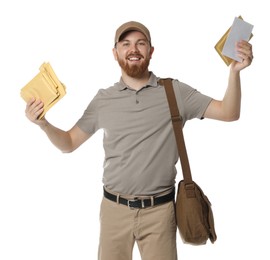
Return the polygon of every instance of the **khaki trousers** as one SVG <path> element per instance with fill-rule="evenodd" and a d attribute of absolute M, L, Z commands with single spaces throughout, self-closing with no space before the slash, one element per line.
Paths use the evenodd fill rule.
<path fill-rule="evenodd" d="M 141 256 L 141 260 L 177 260 L 176 237 L 176 232 L 175 209 L 173 201 L 152 207 L 141 209 L 131 209 L 124 205 L 113 202 L 105 198 L 103 198 L 100 211 L 100 238 L 99 245 L 98 260 L 132 260 L 133 248 L 136 240 Z"/>

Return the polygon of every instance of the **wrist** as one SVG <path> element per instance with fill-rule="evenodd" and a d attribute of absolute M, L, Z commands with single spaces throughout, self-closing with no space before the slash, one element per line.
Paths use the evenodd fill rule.
<path fill-rule="evenodd" d="M 40 118 L 38 124 L 42 130 L 44 130 L 49 126 L 49 122 L 44 118 L 41 119 Z"/>

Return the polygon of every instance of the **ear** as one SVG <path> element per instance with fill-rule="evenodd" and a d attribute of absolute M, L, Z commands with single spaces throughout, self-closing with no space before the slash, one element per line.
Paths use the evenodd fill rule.
<path fill-rule="evenodd" d="M 154 51 L 154 47 L 152 47 L 154 46 L 150 47 L 150 58 L 152 58 L 152 55 Z"/>
<path fill-rule="evenodd" d="M 114 58 L 117 62 L 118 58 L 117 49 L 114 47 L 112 50 L 114 57 Z"/>

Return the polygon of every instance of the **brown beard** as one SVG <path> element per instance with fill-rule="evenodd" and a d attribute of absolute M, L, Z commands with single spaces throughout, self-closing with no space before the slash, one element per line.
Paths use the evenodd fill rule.
<path fill-rule="evenodd" d="M 140 78 L 144 74 L 148 67 L 150 62 L 150 59 L 144 59 L 143 63 L 142 64 L 138 66 L 139 65 L 134 65 L 130 66 L 126 60 L 122 59 L 118 59 L 118 62 L 120 66 L 125 72 L 128 76 L 136 78 Z"/>

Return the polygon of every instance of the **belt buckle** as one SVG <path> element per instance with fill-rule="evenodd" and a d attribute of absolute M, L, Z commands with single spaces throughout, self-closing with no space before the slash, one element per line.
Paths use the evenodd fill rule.
<path fill-rule="evenodd" d="M 132 202 L 136 202 L 141 201 L 141 208 L 144 208 L 145 207 L 144 202 L 144 200 L 142 199 L 135 198 L 132 200 L 128 200 L 127 203 L 128 207 L 133 210 L 134 209 L 137 207 L 132 207 L 131 204 Z M 140 208 L 139 206 L 138 208 Z"/>

